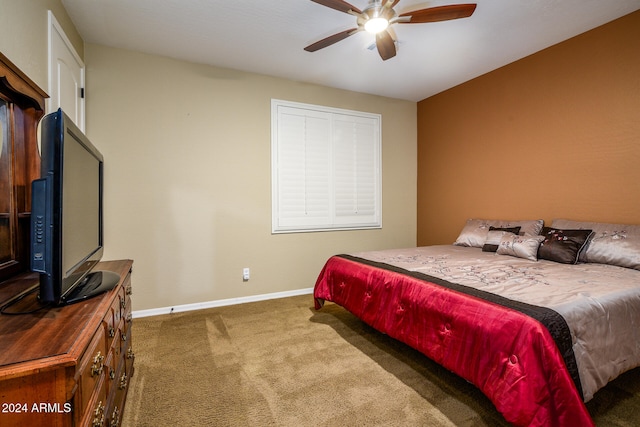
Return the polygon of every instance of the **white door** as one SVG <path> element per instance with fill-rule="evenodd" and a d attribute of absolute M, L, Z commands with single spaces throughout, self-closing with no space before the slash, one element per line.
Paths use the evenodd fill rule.
<path fill-rule="evenodd" d="M 60 108 L 66 113 L 83 132 L 85 131 L 84 90 L 84 79 L 85 69 L 84 64 L 60 26 L 51 11 L 49 11 L 49 98 L 46 111 L 52 112 Z"/>

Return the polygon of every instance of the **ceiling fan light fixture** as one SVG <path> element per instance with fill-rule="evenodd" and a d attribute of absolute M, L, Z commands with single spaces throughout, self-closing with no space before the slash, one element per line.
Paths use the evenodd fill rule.
<path fill-rule="evenodd" d="M 370 33 L 375 34 L 385 30 L 389 26 L 389 22 L 386 18 L 380 17 L 375 17 L 366 21 L 364 25 L 365 30 Z"/>
<path fill-rule="evenodd" d="M 393 9 L 400 0 L 368 0 L 368 5 L 362 11 L 345 0 L 310 0 L 324 6 L 356 17 L 356 27 L 331 35 L 304 48 L 305 51 L 313 52 L 332 45 L 363 30 L 373 34 L 375 38 L 375 46 L 383 61 L 394 57 L 397 52 L 397 40 L 394 32 L 391 27 L 397 24 L 417 24 L 452 20 L 469 17 L 474 13 L 477 4 L 457 4 L 429 7 L 399 14 Z"/>

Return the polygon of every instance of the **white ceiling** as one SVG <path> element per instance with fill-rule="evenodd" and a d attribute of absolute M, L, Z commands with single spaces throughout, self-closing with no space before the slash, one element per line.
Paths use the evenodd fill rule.
<path fill-rule="evenodd" d="M 303 51 L 304 47 L 327 36 L 356 26 L 355 17 L 306 0 L 61 0 L 85 42 L 166 56 L 183 60 L 269 75 L 361 92 L 414 101 L 418 101 L 639 9 L 640 0 L 475 0 L 478 6 L 470 18 L 423 24 L 396 24 L 394 28 L 399 42 L 397 56 L 383 62 L 375 49 L 369 50 L 374 38 L 364 31 L 314 53 Z M 450 1 L 401 0 L 394 9 L 399 13 L 440 5 L 475 2 L 474 0 Z M 368 0 L 350 0 L 351 4 L 361 9 L 367 5 Z"/>

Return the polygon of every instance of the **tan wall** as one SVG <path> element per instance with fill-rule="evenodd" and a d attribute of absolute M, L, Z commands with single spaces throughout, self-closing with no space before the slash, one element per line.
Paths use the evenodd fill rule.
<path fill-rule="evenodd" d="M 81 58 L 83 57 L 83 42 L 76 29 L 64 9 L 60 0 L 0 0 L 0 28 L 3 32 L 0 36 L 0 51 L 36 83 L 43 90 L 48 91 L 47 61 L 48 19 L 48 10 L 51 10 Z"/>
<path fill-rule="evenodd" d="M 85 46 L 85 60 L 87 67 L 87 134 L 105 155 L 106 193 L 106 258 L 134 258 L 134 310 L 145 309 L 310 288 L 327 258 L 335 253 L 392 247 L 415 246 L 416 226 L 416 103 L 349 92 L 259 75 L 199 65 L 90 44 Z M 329 232 L 271 235 L 270 160 L 270 98 L 281 99 L 382 114 L 383 143 L 383 230 Z M 242 267 L 251 267 L 251 281 L 242 283 Z"/>
<path fill-rule="evenodd" d="M 640 11 L 588 32 L 418 103 L 418 245 L 453 243 L 467 218 L 544 219 L 546 223 L 557 217 L 598 221 L 640 223 Z"/>

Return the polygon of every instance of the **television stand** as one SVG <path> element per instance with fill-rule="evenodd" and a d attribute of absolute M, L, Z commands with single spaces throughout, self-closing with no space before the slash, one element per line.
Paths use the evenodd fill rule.
<path fill-rule="evenodd" d="M 110 271 L 103 271 L 99 270 L 90 272 L 74 290 L 63 298 L 62 305 L 67 305 L 82 301 L 113 289 L 120 282 L 120 277 L 117 273 Z"/>

